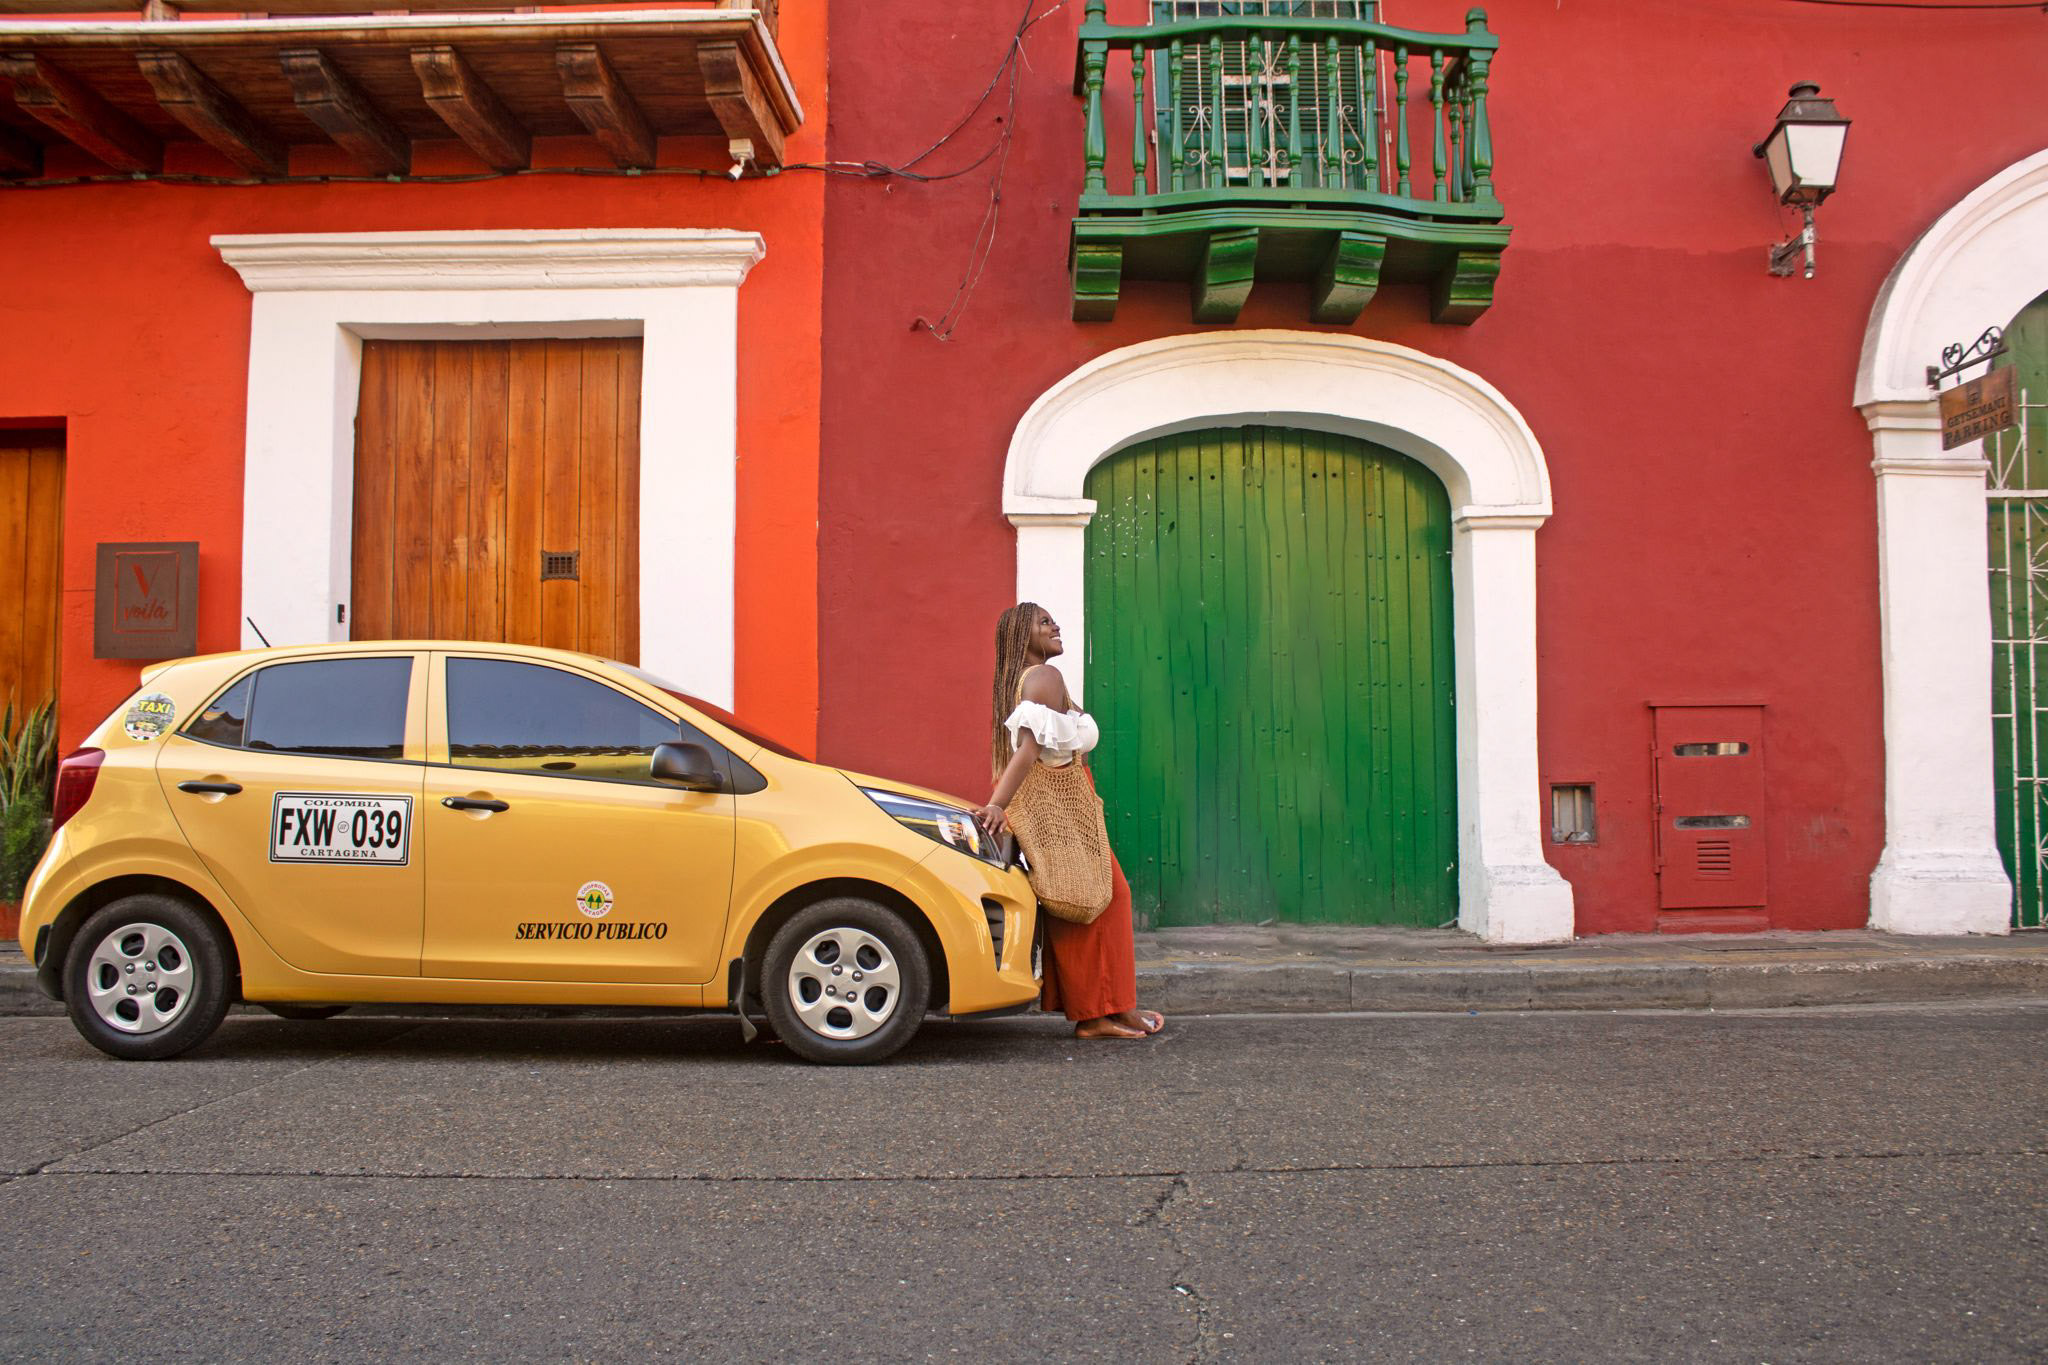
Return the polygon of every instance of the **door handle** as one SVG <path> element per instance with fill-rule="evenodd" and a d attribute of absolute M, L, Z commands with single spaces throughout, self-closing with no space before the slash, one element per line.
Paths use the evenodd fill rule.
<path fill-rule="evenodd" d="M 179 782 L 178 789 L 186 793 L 228 795 L 239 794 L 243 789 L 240 783 L 231 782 L 194 781 Z"/>
<path fill-rule="evenodd" d="M 476 810 L 492 812 L 501 812 L 509 809 L 508 803 L 500 800 L 449 796 L 443 798 L 442 803 L 445 807 L 456 810 Z"/>

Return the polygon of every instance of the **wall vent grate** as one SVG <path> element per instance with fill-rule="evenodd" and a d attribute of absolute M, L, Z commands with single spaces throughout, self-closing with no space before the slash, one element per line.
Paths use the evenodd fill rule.
<path fill-rule="evenodd" d="M 561 552 L 557 551 L 543 551 L 541 557 L 541 581 L 558 580 L 578 580 L 580 551 Z"/>

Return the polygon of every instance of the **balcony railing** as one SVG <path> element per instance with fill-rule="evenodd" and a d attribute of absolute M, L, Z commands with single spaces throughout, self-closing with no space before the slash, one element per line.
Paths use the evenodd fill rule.
<path fill-rule="evenodd" d="M 1464 34 L 1432 34 L 1381 23 L 1375 0 L 1155 0 L 1151 25 L 1125 28 L 1106 23 L 1106 0 L 1087 0 L 1074 86 L 1085 102 L 1083 180 L 1071 251 L 1076 319 L 1111 317 L 1124 278 L 1189 280 L 1199 321 L 1233 321 L 1255 279 L 1310 280 L 1312 317 L 1323 322 L 1350 323 L 1384 280 L 1428 280 L 1438 321 L 1468 322 L 1488 305 L 1508 231 L 1495 190 L 1487 81 L 1498 44 L 1480 9 L 1470 11 Z"/>

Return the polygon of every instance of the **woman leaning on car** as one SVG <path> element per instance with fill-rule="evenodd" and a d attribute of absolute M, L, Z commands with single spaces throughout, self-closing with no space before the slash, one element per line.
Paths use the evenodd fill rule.
<path fill-rule="evenodd" d="M 986 829 L 998 835 L 1007 826 L 1006 809 L 1035 762 L 1054 767 L 1080 762 L 1098 743 L 1098 727 L 1069 694 L 1062 674 L 1047 661 L 1063 652 L 1060 629 L 1048 612 L 1027 601 L 1002 612 L 996 627 L 996 662 L 992 701 L 992 763 L 996 784 L 988 804 L 975 813 Z M 1087 924 L 1042 915 L 1047 940 L 1041 1008 L 1066 1014 L 1079 1038 L 1141 1039 L 1161 1030 L 1164 1021 L 1160 1013 L 1136 1008 L 1132 899 L 1128 883 L 1111 857 L 1112 892 L 1108 907 Z"/>

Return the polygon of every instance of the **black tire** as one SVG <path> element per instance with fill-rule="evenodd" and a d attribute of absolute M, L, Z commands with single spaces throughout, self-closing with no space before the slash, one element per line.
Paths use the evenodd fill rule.
<path fill-rule="evenodd" d="M 758 985 L 760 999 L 778 1035 L 793 1052 L 807 1060 L 826 1064 L 870 1064 L 888 1058 L 909 1042 L 923 1022 L 930 994 L 930 965 L 918 935 L 895 913 L 870 901 L 838 897 L 806 907 L 784 924 L 770 940 Z"/>
<path fill-rule="evenodd" d="M 255 1002 L 262 1009 L 282 1019 L 297 1021 L 315 1021 L 329 1019 L 339 1015 L 349 1009 L 350 1005 L 340 1004 L 327 1005 Z"/>
<path fill-rule="evenodd" d="M 124 1060 L 163 1059 L 183 1053 L 209 1037 L 223 1018 L 234 994 L 232 959 L 224 934 L 211 917 L 179 899 L 159 894 L 138 894 L 113 901 L 90 916 L 72 940 L 63 969 L 67 1011 L 81 1035 L 101 1051 Z"/>

